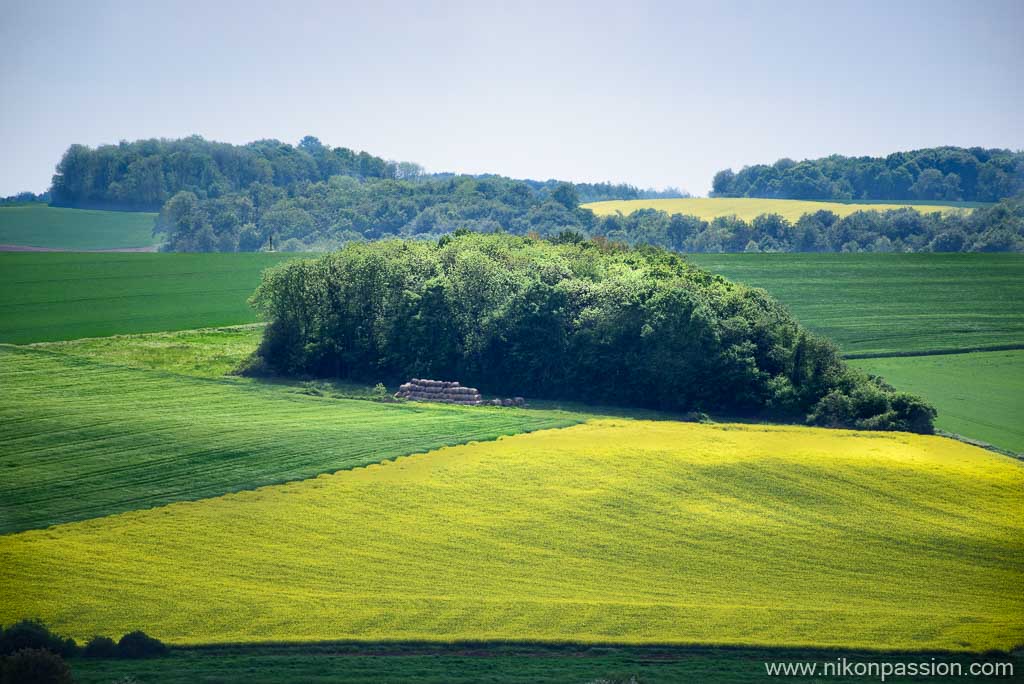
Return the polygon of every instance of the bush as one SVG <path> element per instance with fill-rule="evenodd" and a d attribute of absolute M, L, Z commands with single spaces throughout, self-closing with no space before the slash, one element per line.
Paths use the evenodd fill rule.
<path fill-rule="evenodd" d="M 0 656 L 8 655 L 24 649 L 45 650 L 66 657 L 74 656 L 78 647 L 73 639 L 65 639 L 53 633 L 40 621 L 36 619 L 25 619 L 14 624 L 0 633 Z"/>
<path fill-rule="evenodd" d="M 412 377 L 445 377 L 476 386 L 489 393 L 645 407 L 679 412 L 704 411 L 773 417 L 835 426 L 930 431 L 929 406 L 899 398 L 892 389 L 846 367 L 835 346 L 804 331 L 785 308 L 761 290 L 739 285 L 695 267 L 677 255 L 653 247 L 630 249 L 607 242 L 544 241 L 510 236 L 455 233 L 436 243 L 391 241 L 354 245 L 319 259 L 290 262 L 267 272 L 251 302 L 270 320 L 257 353 L 263 366 L 284 375 L 402 383 Z"/>
<path fill-rule="evenodd" d="M 0 674 L 0 681 L 4 684 L 72 684 L 74 680 L 69 668 L 60 655 L 48 649 L 24 648 L 3 659 Z"/>
<path fill-rule="evenodd" d="M 117 644 L 110 638 L 105 636 L 93 636 L 86 644 L 82 652 L 85 657 L 94 658 L 115 658 L 118 654 Z"/>
<path fill-rule="evenodd" d="M 117 644 L 117 657 L 134 659 L 156 657 L 168 654 L 168 647 L 157 639 L 149 636 L 141 631 L 133 631 L 123 636 Z"/>

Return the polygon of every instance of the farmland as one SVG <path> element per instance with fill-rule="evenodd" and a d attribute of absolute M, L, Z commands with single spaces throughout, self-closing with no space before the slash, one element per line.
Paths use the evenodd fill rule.
<path fill-rule="evenodd" d="M 100 250 L 154 248 L 158 242 L 152 232 L 156 213 L 91 210 L 50 207 L 40 203 L 0 207 L 0 245 L 67 250 Z"/>
<path fill-rule="evenodd" d="M 969 210 L 972 203 L 960 204 L 953 202 L 946 205 L 930 202 L 920 204 L 872 202 L 868 203 L 746 198 L 678 198 L 670 199 L 614 200 L 595 202 L 582 205 L 599 215 L 628 214 L 641 209 L 652 209 L 668 213 L 693 215 L 708 221 L 723 216 L 735 216 L 749 222 L 761 214 L 773 213 L 781 215 L 791 222 L 795 222 L 804 214 L 822 210 L 830 211 L 840 216 L 846 216 L 858 211 L 871 210 L 882 211 L 907 207 L 913 208 L 923 213 Z"/>
<path fill-rule="evenodd" d="M 295 255 L 273 254 L 160 254 L 0 253 L 0 291 L 5 295 L 0 303 L 0 342 L 22 343 L 241 324 L 255 322 L 255 314 L 246 303 L 265 269 Z"/>
<path fill-rule="evenodd" d="M 1024 339 L 1023 256 L 1007 254 L 840 254 L 688 254 L 690 261 L 735 280 L 765 289 L 790 307 L 803 324 L 836 340 L 847 354 L 870 355 L 929 352 L 1020 345 Z M 276 254 L 52 254 L 0 253 L 0 341 L 22 343 L 243 324 L 256 320 L 247 303 L 263 269 L 296 255 Z"/>
<path fill-rule="evenodd" d="M 72 356 L 0 345 L 0 383 L 5 389 L 0 408 L 0 464 L 5 475 L 0 485 L 0 533 L 49 525 L 305 478 L 442 446 L 578 422 L 582 418 L 565 413 L 414 405 L 393 405 L 304 394 L 291 387 L 241 381 L 201 379 L 103 364 Z"/>
<path fill-rule="evenodd" d="M 922 663 L 959 664 L 966 673 L 971 664 L 1013 664 L 1015 673 L 1024 668 L 1024 655 L 909 654 L 769 648 L 655 647 L 555 644 L 485 644 L 445 644 L 385 643 L 369 645 L 349 643 L 285 646 L 265 645 L 175 649 L 169 658 L 140 661 L 81 659 L 71 662 L 79 684 L 109 684 L 115 677 L 133 676 L 140 681 L 167 684 L 192 684 L 196 682 L 227 682 L 244 672 L 246 684 L 278 684 L 286 680 L 315 684 L 343 681 L 364 684 L 403 684 L 413 681 L 423 684 L 564 684 L 568 682 L 597 682 L 603 678 L 636 676 L 645 684 L 678 684 L 683 681 L 716 684 L 761 684 L 766 680 L 765 663 L 787 661 L 824 663 L 842 658 L 859 663 Z M 837 676 L 826 681 L 840 684 L 863 684 L 865 678 Z M 949 682 L 949 676 L 913 678 L 914 682 Z"/>
<path fill-rule="evenodd" d="M 1010 647 L 1024 639 L 1019 587 L 1024 578 L 1024 524 L 1018 514 L 1024 502 L 1024 468 L 1009 458 L 943 438 L 802 428 L 608 420 L 461 446 L 299 482 L 0 537 L 0 560 L 9 597 L 0 608 L 0 621 L 36 614 L 72 636 L 125 632 L 141 623 L 172 644 L 338 640 L 519 640 L 973 650 Z M 118 602 L 99 601 L 115 576 Z"/>
<path fill-rule="evenodd" d="M 692 262 L 736 281 L 763 288 L 788 306 L 805 326 L 836 341 L 847 355 L 867 356 L 964 350 L 1024 345 L 1024 256 L 1013 254 L 698 254 L 686 256 Z"/>
<path fill-rule="evenodd" d="M 1024 351 L 1014 350 L 982 353 L 853 360 L 853 364 L 867 371 L 883 376 L 891 383 L 903 389 L 929 397 L 939 411 L 937 427 L 946 431 L 972 437 L 1015 452 L 1024 452 Z"/>

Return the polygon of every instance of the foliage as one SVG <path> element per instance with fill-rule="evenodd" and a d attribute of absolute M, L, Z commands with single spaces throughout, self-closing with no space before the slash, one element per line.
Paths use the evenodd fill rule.
<path fill-rule="evenodd" d="M 86 643 L 82 651 L 82 656 L 90 658 L 112 658 L 117 657 L 118 650 L 116 642 L 108 636 L 92 636 Z"/>
<path fill-rule="evenodd" d="M 123 635 L 117 644 L 117 656 L 122 658 L 135 659 L 165 656 L 169 651 L 165 644 L 141 631 L 136 630 Z"/>
<path fill-rule="evenodd" d="M 996 201 L 1024 191 L 1024 152 L 998 149 L 938 147 L 890 154 L 886 158 L 833 156 L 798 162 L 783 158 L 771 165 L 763 164 L 745 167 L 736 174 L 729 168 L 714 176 L 712 195 L 718 197 L 755 197 L 801 199 L 941 200 Z"/>
<path fill-rule="evenodd" d="M 7 657 L 0 660 L 0 683 L 5 684 L 73 684 L 74 680 L 70 669 L 59 654 L 45 649 L 24 648 Z"/>
<path fill-rule="evenodd" d="M 152 213 L 136 212 L 122 212 L 57 208 L 36 203 L 24 205 L 0 207 L 0 244 L 72 250 L 118 249 L 156 247 L 157 241 L 152 232 L 156 215 Z"/>
<path fill-rule="evenodd" d="M 577 423 L 583 416 L 563 412 L 408 405 L 301 395 L 291 386 L 193 377 L 106 364 L 71 355 L 0 345 L 0 473 L 0 534 L 241 490 L 311 477 L 436 447 Z"/>
<path fill-rule="evenodd" d="M 44 203 L 50 201 L 50 192 L 38 194 L 28 191 L 9 196 L 0 198 L 0 206 L 22 205 L 34 203 Z"/>
<path fill-rule="evenodd" d="M 56 635 L 42 622 L 37 619 L 21 619 L 5 629 L 0 630 L 0 656 L 6 656 L 25 649 L 46 650 L 67 657 L 74 655 L 77 650 L 77 645 L 74 640 Z"/>
<path fill-rule="evenodd" d="M 331 148 L 309 135 L 296 146 L 274 140 L 260 140 L 241 146 L 209 141 L 197 136 L 177 140 L 151 139 L 92 148 L 72 144 L 58 164 L 51 189 L 52 201 L 57 206 L 158 210 L 167 199 L 182 191 L 204 198 L 217 198 L 258 184 L 268 192 L 298 183 L 321 181 L 338 174 L 360 178 L 394 178 L 395 166 L 378 157 L 344 148 Z"/>
<path fill-rule="evenodd" d="M 867 386 L 882 399 L 875 412 L 847 419 L 830 415 L 835 424 L 854 426 L 870 419 L 876 429 L 928 428 L 889 401 L 896 395 L 843 366 L 835 349 L 803 331 L 789 313 L 764 292 L 738 285 L 689 265 L 676 255 L 650 248 L 630 250 L 602 243 L 556 244 L 524 238 L 464 234 L 434 244 L 395 242 L 354 245 L 321 259 L 292 262 L 267 272 L 252 301 L 269 321 L 259 352 L 265 363 L 282 374 L 363 380 L 432 377 L 456 378 L 492 394 L 567 399 L 678 411 L 709 410 L 741 414 L 764 413 L 791 420 L 803 418 L 832 390 L 845 396 Z"/>
<path fill-rule="evenodd" d="M 410 640 L 503 640 L 602 643 L 748 644 L 888 649 L 980 651 L 1024 643 L 1021 547 L 1024 530 L 1024 469 L 1015 460 L 949 439 L 900 433 L 866 433 L 799 427 L 624 420 L 620 418 L 459 446 L 290 484 L 0 537 L 0 551 L 10 600 L 0 603 L 0 619 L 36 613 L 69 634 L 120 633 L 139 624 L 169 644 Z M 123 600 L 98 602 L 114 581 Z"/>

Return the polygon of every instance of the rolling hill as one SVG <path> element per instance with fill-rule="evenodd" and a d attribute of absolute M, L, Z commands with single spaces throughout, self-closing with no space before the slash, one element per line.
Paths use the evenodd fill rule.
<path fill-rule="evenodd" d="M 446 449 L 310 480 L 0 537 L 6 601 L 0 602 L 0 622 L 35 614 L 74 637 L 127 631 L 140 625 L 173 644 L 360 640 L 516 640 L 974 650 L 1011 647 L 1024 641 L 1024 602 L 1018 589 L 1024 579 L 1024 469 L 1017 461 L 943 438 L 802 428 L 606 420 Z M 115 590 L 118 601 L 97 600 Z"/>

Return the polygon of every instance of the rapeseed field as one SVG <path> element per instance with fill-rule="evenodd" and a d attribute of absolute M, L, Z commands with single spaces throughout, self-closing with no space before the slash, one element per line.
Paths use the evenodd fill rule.
<path fill-rule="evenodd" d="M 174 644 L 352 639 L 495 640 L 832 646 L 852 648 L 984 650 L 1024 644 L 1024 467 L 1012 459 L 939 437 L 782 427 L 632 421 L 621 418 L 448 448 L 314 479 L 0 537 L 0 623 L 35 615 L 74 637 L 144 630 Z"/>
<path fill-rule="evenodd" d="M 683 214 L 696 216 L 709 221 L 717 217 L 734 215 L 748 222 L 763 214 L 779 214 L 791 222 L 795 222 L 804 214 L 826 209 L 842 217 L 858 211 L 883 211 L 908 207 L 915 209 L 922 213 L 967 211 L 971 209 L 958 206 L 929 203 L 922 204 L 873 202 L 869 203 L 750 198 L 677 198 L 669 199 L 612 200 L 595 202 L 581 205 L 600 216 L 619 213 L 626 215 L 641 209 L 653 209 L 671 214 Z"/>

